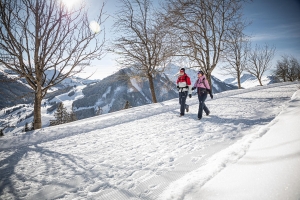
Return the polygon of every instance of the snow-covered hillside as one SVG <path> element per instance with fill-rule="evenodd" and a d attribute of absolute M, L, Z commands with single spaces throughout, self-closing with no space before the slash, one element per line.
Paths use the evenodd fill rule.
<path fill-rule="evenodd" d="M 218 190 L 209 184 L 229 167 L 245 156 L 252 145 L 265 136 L 269 138 L 267 142 L 273 140 L 268 131 L 281 120 L 290 117 L 291 121 L 298 119 L 300 103 L 299 85 L 291 83 L 282 83 L 262 87 L 258 87 L 242 90 L 234 90 L 216 94 L 213 100 L 208 99 L 207 104 L 211 111 L 211 115 L 204 117 L 201 121 L 197 120 L 198 99 L 194 97 L 186 101 L 190 106 L 190 112 L 183 117 L 178 117 L 179 111 L 178 100 L 174 99 L 154 104 L 142 106 L 103 115 L 66 124 L 42 129 L 24 134 L 8 135 L 0 139 L 0 194 L 2 199 L 188 199 L 192 199 L 207 185 L 211 186 L 206 191 L 211 191 L 217 194 Z M 289 178 L 291 186 L 287 191 L 284 184 L 277 192 L 281 194 L 282 199 L 297 199 L 292 197 L 299 197 L 299 190 L 294 189 L 300 187 L 299 174 L 287 168 L 296 169 L 294 159 L 288 160 L 283 157 L 272 157 L 264 161 L 275 164 L 280 163 L 286 166 L 281 174 L 295 174 Z M 299 134 L 290 135 L 285 133 L 283 128 L 281 134 L 275 136 L 285 138 L 282 143 L 271 143 L 277 147 L 291 145 L 296 152 L 289 157 L 299 159 L 300 141 Z M 273 182 L 282 183 L 281 179 L 273 180 L 256 181 L 259 177 L 252 173 L 249 182 L 260 184 L 264 188 L 271 189 Z M 239 194 L 241 199 L 257 199 L 257 194 L 245 192 L 247 188 L 242 188 Z M 299 123 L 290 123 L 294 130 L 300 130 Z M 263 146 L 267 150 L 272 150 L 274 146 Z M 233 192 L 227 199 L 236 199 Z M 248 174 L 247 168 L 238 173 Z M 282 114 L 292 113 L 288 117 Z M 233 185 L 241 182 L 229 182 Z M 210 199 L 209 195 L 202 199 Z M 276 199 L 275 195 L 269 199 Z M 286 125 L 280 122 L 281 127 Z"/>
<path fill-rule="evenodd" d="M 50 91 L 55 91 L 69 86 L 72 87 L 87 85 L 95 83 L 96 83 L 100 80 L 96 80 L 84 79 L 79 77 L 73 76 L 74 77 L 69 77 L 65 79 L 59 84 L 50 89 L 52 90 Z M 46 77 L 49 79 L 55 76 L 54 73 L 56 71 L 52 70 L 48 70 L 47 72 L 46 70 Z M 57 73 L 56 75 L 57 76 Z"/>
<path fill-rule="evenodd" d="M 260 85 L 258 80 L 257 79 L 257 78 L 250 74 L 243 74 L 240 81 L 241 81 L 241 86 L 244 88 L 248 88 L 255 87 Z M 263 76 L 261 82 L 262 80 L 262 85 L 267 85 L 272 84 L 278 82 L 274 76 Z M 233 85 L 238 85 L 237 80 L 236 78 L 227 78 L 229 79 L 225 79 L 224 82 Z"/>

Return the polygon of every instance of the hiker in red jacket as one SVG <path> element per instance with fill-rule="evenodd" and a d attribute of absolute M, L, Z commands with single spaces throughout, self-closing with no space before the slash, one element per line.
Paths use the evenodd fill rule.
<path fill-rule="evenodd" d="M 188 94 L 190 99 L 191 98 L 192 90 L 191 82 L 189 76 L 185 73 L 185 69 L 183 68 L 181 68 L 179 74 L 179 76 L 177 80 L 177 86 L 179 93 L 179 104 L 181 105 L 180 108 L 180 116 L 183 116 L 185 113 L 185 109 L 187 113 L 189 111 L 189 107 L 186 103 L 186 99 Z"/>

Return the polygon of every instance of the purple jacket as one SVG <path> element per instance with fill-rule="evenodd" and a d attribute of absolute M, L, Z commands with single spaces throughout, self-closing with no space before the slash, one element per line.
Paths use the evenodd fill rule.
<path fill-rule="evenodd" d="M 199 78 L 197 80 L 194 85 L 194 87 L 199 88 L 203 88 L 210 89 L 210 86 L 204 74 L 203 76 L 202 76 Z"/>

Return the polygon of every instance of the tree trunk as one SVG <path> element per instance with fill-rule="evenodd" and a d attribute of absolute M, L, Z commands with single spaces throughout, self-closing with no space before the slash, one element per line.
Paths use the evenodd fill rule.
<path fill-rule="evenodd" d="M 41 118 L 41 108 L 42 94 L 41 90 L 37 90 L 39 91 L 36 91 L 35 95 L 34 108 L 34 130 L 39 129 L 40 129 L 42 125 Z"/>
<path fill-rule="evenodd" d="M 207 79 L 211 89 L 211 92 L 213 92 L 212 83 L 211 79 L 211 75 L 209 72 L 206 76 Z"/>
<path fill-rule="evenodd" d="M 241 80 L 241 75 L 239 71 L 237 73 L 238 89 L 241 89 L 241 81 L 240 78 Z"/>
<path fill-rule="evenodd" d="M 151 74 L 149 74 L 148 77 L 150 88 L 151 93 L 152 97 L 152 99 L 153 103 L 157 103 L 157 101 L 154 87 L 153 78 Z"/>
<path fill-rule="evenodd" d="M 258 78 L 258 79 L 260 86 L 263 86 L 260 78 Z"/>

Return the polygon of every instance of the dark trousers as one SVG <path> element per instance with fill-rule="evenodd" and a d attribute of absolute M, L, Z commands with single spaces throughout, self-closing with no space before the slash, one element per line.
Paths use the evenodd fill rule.
<path fill-rule="evenodd" d="M 198 118 L 200 118 L 201 120 L 203 111 L 204 110 L 206 114 L 209 113 L 209 110 L 205 104 L 205 101 L 207 97 L 207 92 L 205 91 L 206 92 L 201 93 L 203 92 L 198 93 L 199 106 L 198 113 Z"/>
<path fill-rule="evenodd" d="M 188 91 L 183 91 L 185 92 L 179 92 L 179 98 L 180 110 L 180 114 L 183 115 L 184 115 L 186 106 L 189 106 L 187 105 L 186 105 L 186 101 L 188 93 Z"/>

